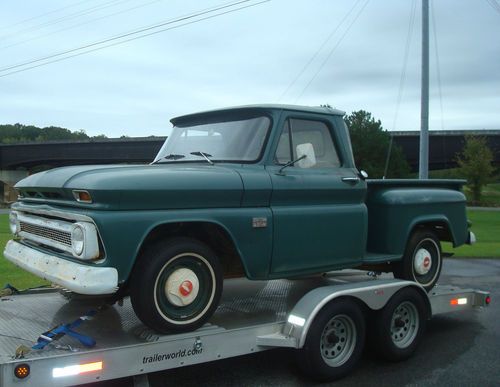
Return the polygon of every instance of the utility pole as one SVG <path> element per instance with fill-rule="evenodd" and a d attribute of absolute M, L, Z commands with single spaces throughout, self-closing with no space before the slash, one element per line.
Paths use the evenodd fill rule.
<path fill-rule="evenodd" d="M 419 165 L 419 179 L 428 179 L 428 173 L 429 147 L 428 133 L 429 111 L 429 0 L 422 0 L 422 64 L 421 87 L 421 121 L 420 142 Z"/>

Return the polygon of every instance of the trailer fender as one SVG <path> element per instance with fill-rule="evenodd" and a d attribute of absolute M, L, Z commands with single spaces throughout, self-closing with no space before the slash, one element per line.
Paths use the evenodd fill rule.
<path fill-rule="evenodd" d="M 352 284 L 326 286 L 314 289 L 304 295 L 295 306 L 289 315 L 283 332 L 289 337 L 290 341 L 295 343 L 295 348 L 302 348 L 305 342 L 310 327 L 319 311 L 327 304 L 340 297 L 350 297 L 359 300 L 371 310 L 379 310 L 383 308 L 395 293 L 404 288 L 409 287 L 415 287 L 426 297 L 423 297 L 428 307 L 428 315 L 430 318 L 430 303 L 425 291 L 419 284 L 409 281 L 379 280 L 375 281 L 371 280 L 358 283 L 354 288 Z"/>

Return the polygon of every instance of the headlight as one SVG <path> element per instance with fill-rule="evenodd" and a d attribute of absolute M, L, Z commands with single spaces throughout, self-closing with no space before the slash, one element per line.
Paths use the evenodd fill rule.
<path fill-rule="evenodd" d="M 75 223 L 71 232 L 71 243 L 73 251 L 76 256 L 80 256 L 83 253 L 85 244 L 85 233 L 83 227 L 82 227 L 77 223 Z"/>
<path fill-rule="evenodd" d="M 71 232 L 71 245 L 73 256 L 79 259 L 88 260 L 95 259 L 100 256 L 99 245 L 96 226 L 89 222 L 77 222 L 72 225 Z"/>
<path fill-rule="evenodd" d="M 17 235 L 18 231 L 18 219 L 17 212 L 10 212 L 9 217 L 9 223 L 10 229 L 12 234 Z"/>

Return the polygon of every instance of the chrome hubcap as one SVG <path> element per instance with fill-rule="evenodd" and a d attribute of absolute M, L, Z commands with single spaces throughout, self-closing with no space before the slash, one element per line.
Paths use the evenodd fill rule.
<path fill-rule="evenodd" d="M 198 278 L 194 272 L 187 268 L 180 268 L 171 273 L 165 284 L 165 293 L 169 302 L 176 306 L 185 306 L 191 304 L 195 299 L 199 291 L 199 282 Z"/>
<path fill-rule="evenodd" d="M 432 258 L 431 254 L 427 249 L 421 248 L 419 249 L 418 249 L 415 255 L 414 264 L 414 268 L 415 272 L 419 275 L 423 275 L 427 274 L 430 270 L 432 266 Z"/>

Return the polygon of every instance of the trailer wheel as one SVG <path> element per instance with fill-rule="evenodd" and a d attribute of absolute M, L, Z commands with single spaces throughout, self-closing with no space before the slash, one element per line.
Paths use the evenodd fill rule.
<path fill-rule="evenodd" d="M 399 291 L 393 296 L 382 310 L 378 312 L 374 321 L 374 330 L 373 332 L 376 350 L 386 359 L 392 361 L 399 361 L 407 359 L 413 354 L 421 340 L 426 325 L 427 317 L 427 306 L 422 295 L 417 289 L 408 287 Z"/>
<path fill-rule="evenodd" d="M 356 366 L 362 354 L 365 340 L 365 326 L 364 315 L 356 303 L 347 299 L 333 301 L 322 309 L 315 318 L 308 332 L 304 347 L 297 351 L 297 359 L 299 367 L 312 378 L 321 381 L 326 381 L 338 379 L 350 373 Z"/>
<path fill-rule="evenodd" d="M 426 291 L 430 291 L 434 287 L 438 280 L 442 266 L 442 257 L 440 244 L 439 240 L 434 233 L 428 230 L 416 230 L 410 237 L 407 244 L 404 255 L 401 261 L 395 264 L 394 273 L 394 277 L 413 281 L 419 283 Z"/>
<path fill-rule="evenodd" d="M 130 294 L 132 305 L 136 314 L 143 323 L 160 332 L 176 331 L 180 332 L 194 330 L 203 325 L 211 316 L 218 305 L 222 291 L 223 281 L 222 269 L 216 256 L 208 246 L 196 240 L 188 238 L 177 238 L 155 245 L 144 253 L 132 275 L 130 289 Z"/>

